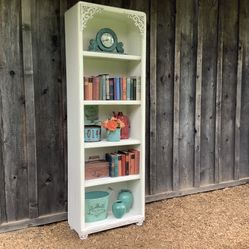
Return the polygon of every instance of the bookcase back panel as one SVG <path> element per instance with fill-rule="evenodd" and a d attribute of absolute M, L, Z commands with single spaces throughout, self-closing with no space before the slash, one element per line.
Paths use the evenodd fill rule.
<path fill-rule="evenodd" d="M 139 62 L 133 61 L 112 60 L 108 59 L 100 58 L 102 59 L 96 58 L 86 58 L 88 59 L 84 59 L 84 66 L 83 64 L 84 70 L 84 76 L 88 76 L 88 77 L 92 76 L 96 76 L 100 74 L 108 74 L 111 76 L 127 76 L 125 77 L 132 76 L 137 76 L 141 74 L 141 66 Z"/>
<path fill-rule="evenodd" d="M 109 28 L 113 30 L 116 34 L 119 42 L 123 42 L 124 46 L 124 53 L 132 55 L 141 55 L 141 45 L 140 47 L 142 36 L 135 25 L 133 21 L 129 18 L 127 14 L 113 13 L 104 11 L 101 13 L 97 13 L 92 20 L 87 21 L 87 26 L 84 31 L 83 40 L 83 49 L 88 51 L 89 42 L 91 39 L 95 39 L 97 33 L 100 29 L 105 28 Z"/>

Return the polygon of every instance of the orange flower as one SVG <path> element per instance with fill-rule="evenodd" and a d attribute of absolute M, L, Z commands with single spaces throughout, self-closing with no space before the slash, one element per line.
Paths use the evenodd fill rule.
<path fill-rule="evenodd" d="M 125 125 L 121 120 L 114 117 L 110 118 L 112 119 L 108 119 L 102 122 L 102 127 L 103 127 L 108 130 L 110 131 L 114 131 L 118 128 L 124 128 L 125 126 Z"/>

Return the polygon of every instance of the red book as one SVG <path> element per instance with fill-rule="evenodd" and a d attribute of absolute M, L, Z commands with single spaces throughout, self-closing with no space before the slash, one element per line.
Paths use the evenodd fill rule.
<path fill-rule="evenodd" d="M 122 93 L 121 91 L 122 95 L 121 98 L 122 96 L 122 100 L 127 100 L 127 96 L 126 95 L 127 90 L 126 87 L 127 89 L 126 84 L 126 78 L 125 77 L 121 78 L 122 80 Z"/>
<path fill-rule="evenodd" d="M 89 91 L 89 81 L 88 77 L 84 77 L 84 99 L 86 100 L 90 100 Z"/>
<path fill-rule="evenodd" d="M 88 92 L 89 98 L 89 100 L 92 100 L 93 98 L 93 79 L 91 78 L 89 78 L 88 84 L 88 88 L 89 94 Z"/>
<path fill-rule="evenodd" d="M 93 100 L 99 100 L 99 86 L 100 82 L 99 77 L 93 77 Z"/>
<path fill-rule="evenodd" d="M 135 174 L 139 174 L 140 162 L 140 151 L 136 149 L 131 149 L 130 151 L 134 153 L 135 155 Z"/>
<path fill-rule="evenodd" d="M 118 176 L 122 176 L 122 157 L 119 153 L 118 156 Z"/>
<path fill-rule="evenodd" d="M 129 152 L 129 160 L 130 162 L 129 167 L 129 171 L 130 175 L 135 174 L 135 153 L 131 152 Z"/>
<path fill-rule="evenodd" d="M 123 154 L 125 157 L 125 163 L 123 171 L 124 175 L 129 175 L 130 171 L 129 173 L 129 164 L 130 162 L 129 157 L 129 153 L 125 151 L 118 151 L 119 154 Z"/>
<path fill-rule="evenodd" d="M 122 165 L 121 168 L 121 176 L 125 176 L 126 174 L 125 175 L 126 169 L 126 158 L 125 154 L 120 154 L 121 158 Z"/>

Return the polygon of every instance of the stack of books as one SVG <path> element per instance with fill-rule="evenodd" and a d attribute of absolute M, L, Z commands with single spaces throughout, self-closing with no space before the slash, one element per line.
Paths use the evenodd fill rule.
<path fill-rule="evenodd" d="M 135 149 L 130 149 L 132 150 L 124 151 L 119 151 L 116 153 L 107 153 L 106 155 L 106 159 L 109 163 L 109 176 L 111 177 L 115 177 L 122 176 L 139 174 L 139 171 L 140 151 Z"/>
<path fill-rule="evenodd" d="M 84 99 L 87 100 L 141 100 L 141 78 L 137 76 L 137 77 L 133 76 L 129 77 L 111 77 L 107 74 L 97 75 L 99 76 L 88 77 L 84 77 Z"/>

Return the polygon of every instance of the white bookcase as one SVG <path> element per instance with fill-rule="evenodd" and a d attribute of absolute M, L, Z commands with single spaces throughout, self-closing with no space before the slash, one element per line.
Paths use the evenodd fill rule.
<path fill-rule="evenodd" d="M 76 231 L 83 240 L 89 234 L 129 224 L 136 223 L 140 226 L 143 222 L 145 217 L 145 176 L 145 88 L 146 84 L 145 80 L 146 38 L 146 15 L 142 12 L 82 2 L 79 2 L 65 13 L 66 39 L 67 94 L 68 143 L 68 220 L 70 227 Z M 135 75 L 141 77 L 141 99 L 137 100 L 91 100 L 85 101 L 83 79 L 85 75 L 97 75 L 103 73 L 108 73 L 114 75 L 121 75 L 128 76 Z M 92 180 L 85 180 L 85 161 L 89 156 L 98 154 L 103 155 L 107 153 L 132 148 L 140 149 L 140 171 L 139 175 L 132 175 L 117 177 L 100 178 Z M 84 143 L 84 108 L 88 105 L 98 105 L 100 120 L 106 119 L 113 111 L 121 111 L 129 116 L 131 127 L 130 138 L 116 142 L 108 142 L 104 140 L 98 142 Z M 90 223 L 85 223 L 85 192 L 89 191 L 102 190 L 108 191 L 112 189 L 109 205 L 108 218 L 104 220 Z M 117 34 L 118 40 L 124 43 L 125 54 L 97 52 L 88 51 L 89 40 L 95 37 L 97 32 L 102 28 L 110 28 Z M 133 208 L 120 219 L 115 218 L 112 214 L 111 209 L 112 203 L 116 200 L 118 192 L 122 189 L 128 189 L 132 191 L 134 198 Z"/>

